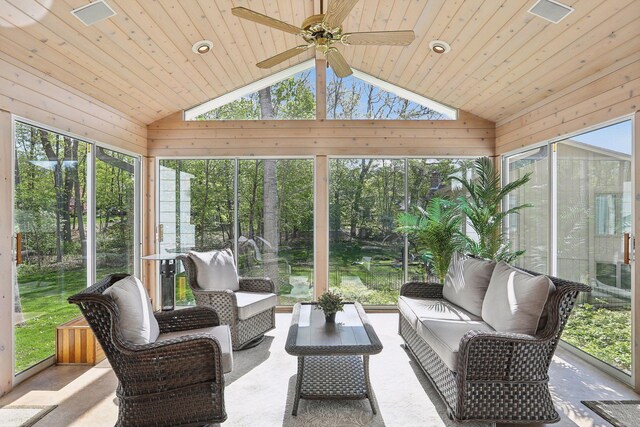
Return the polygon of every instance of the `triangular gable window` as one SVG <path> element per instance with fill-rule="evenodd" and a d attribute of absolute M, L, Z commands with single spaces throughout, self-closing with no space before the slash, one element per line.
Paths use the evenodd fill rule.
<path fill-rule="evenodd" d="M 278 120 L 316 119 L 315 63 L 313 59 L 279 72 L 185 111 L 185 120 L 263 120 L 267 119 Z M 270 96 L 271 102 L 261 106 L 261 97 Z M 263 91 L 266 87 L 270 91 Z"/>
<path fill-rule="evenodd" d="M 315 60 L 312 59 L 279 72 L 185 111 L 184 120 L 307 120 L 316 118 L 316 77 Z M 326 115 L 327 119 L 352 120 L 457 120 L 457 110 L 424 97 L 354 69 L 352 75 L 342 79 L 335 76 L 331 68 L 327 68 L 326 105 Z M 270 98 L 270 102 L 260 102 Z"/>
<path fill-rule="evenodd" d="M 327 71 L 327 119 L 354 120 L 360 119 L 377 120 L 457 120 L 457 110 L 424 97 L 354 69 L 352 75 L 344 78 L 338 78 L 329 67 Z"/>

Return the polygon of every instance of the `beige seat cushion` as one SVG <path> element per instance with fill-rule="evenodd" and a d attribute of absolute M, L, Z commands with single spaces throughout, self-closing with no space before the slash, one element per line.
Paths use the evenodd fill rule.
<path fill-rule="evenodd" d="M 481 320 L 481 318 L 472 314 L 461 308 L 443 299 L 432 299 L 416 298 L 404 296 L 400 296 L 398 302 L 399 311 L 404 315 L 413 328 L 416 328 L 417 324 L 420 319 L 464 320 Z"/>
<path fill-rule="evenodd" d="M 235 291 L 239 290 L 239 279 L 233 255 L 230 249 L 205 252 L 190 251 L 189 256 L 195 263 L 197 270 L 197 281 L 199 286 L 204 290 L 215 290 L 220 291 L 228 289 Z"/>
<path fill-rule="evenodd" d="M 457 253 L 452 258 L 445 280 L 443 291 L 443 297 L 447 300 L 459 306 L 477 316 L 481 316 L 483 302 L 496 262 L 467 257 Z"/>
<path fill-rule="evenodd" d="M 555 287 L 549 278 L 545 276 L 534 276 L 511 266 L 501 261 L 495 268 L 483 303 L 482 318 L 497 331 L 527 334 L 531 335 L 535 334 L 546 302 L 548 297 Z"/>
<path fill-rule="evenodd" d="M 118 320 L 118 325 L 124 339 L 129 343 L 139 345 L 149 344 L 155 342 L 159 334 L 159 325 L 154 315 L 150 300 L 146 290 L 139 279 L 133 276 L 128 276 L 111 285 L 103 294 L 111 296 L 118 308 L 119 313 Z"/>
<path fill-rule="evenodd" d="M 266 310 L 269 310 L 277 305 L 277 296 L 273 293 L 251 292 L 235 292 L 238 308 L 238 318 L 241 320 L 246 320 Z"/>
<path fill-rule="evenodd" d="M 468 332 L 472 330 L 493 331 L 491 327 L 484 322 L 476 320 L 470 321 L 435 319 L 422 319 L 418 324 L 416 330 L 417 334 L 424 339 L 427 343 L 451 371 L 457 372 L 458 354 L 461 338 Z"/>
<path fill-rule="evenodd" d="M 230 373 L 233 369 L 233 358 L 231 337 L 230 330 L 228 325 L 221 325 L 213 327 L 194 329 L 183 331 L 164 333 L 159 335 L 157 341 L 159 342 L 195 334 L 206 334 L 215 337 L 220 344 L 222 368 L 224 373 Z"/>

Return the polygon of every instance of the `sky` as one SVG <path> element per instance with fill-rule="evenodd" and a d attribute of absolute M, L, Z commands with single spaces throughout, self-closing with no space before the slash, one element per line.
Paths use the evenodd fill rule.
<path fill-rule="evenodd" d="M 631 119 L 623 122 L 612 125 L 586 133 L 571 137 L 571 140 L 580 142 L 589 145 L 619 152 L 630 155 L 632 154 L 632 124 Z"/>

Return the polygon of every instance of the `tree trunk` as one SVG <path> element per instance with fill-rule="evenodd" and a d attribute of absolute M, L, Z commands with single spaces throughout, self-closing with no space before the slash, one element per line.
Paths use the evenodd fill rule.
<path fill-rule="evenodd" d="M 54 165 L 54 187 L 56 195 L 56 220 L 56 232 L 55 236 L 56 244 L 56 262 L 62 262 L 61 227 L 62 197 L 61 186 L 62 188 L 62 168 L 58 158 L 57 151 L 59 143 L 56 136 L 56 149 L 55 152 L 48 138 L 48 132 L 40 129 L 39 132 L 41 143 L 49 161 Z"/>
<path fill-rule="evenodd" d="M 278 216 L 277 160 L 264 160 L 263 207 L 263 218 L 264 238 L 269 244 L 264 246 L 263 255 L 266 276 L 273 280 L 279 288 L 278 253 L 279 239 Z M 270 87 L 259 90 L 259 97 L 262 119 L 274 119 L 274 110 L 271 98 Z"/>
<path fill-rule="evenodd" d="M 205 171 L 204 198 L 203 203 L 200 220 L 200 248 L 204 247 L 205 240 L 204 238 L 206 228 L 205 223 L 207 216 L 207 209 L 209 194 L 209 186 L 210 172 L 209 168 L 210 164 L 210 160 L 206 159 L 205 162 Z"/>
<path fill-rule="evenodd" d="M 83 266 L 86 266 L 87 255 L 88 256 L 86 243 L 86 236 L 84 227 L 82 194 L 79 174 L 78 159 L 78 141 L 74 139 L 73 142 L 72 157 L 75 162 L 76 160 L 76 166 L 72 170 L 73 172 L 74 202 L 77 220 L 83 260 Z"/>
<path fill-rule="evenodd" d="M 70 205 L 72 197 L 73 185 L 73 177 L 70 171 L 72 167 L 77 168 L 77 164 L 70 164 L 64 171 L 64 189 L 62 195 L 62 206 L 64 207 L 61 213 L 63 228 L 63 238 L 65 242 L 71 243 L 72 239 L 72 228 L 70 210 Z M 72 145 L 70 137 L 64 137 L 64 148 L 63 146 L 64 160 L 67 161 L 72 160 Z"/>
<path fill-rule="evenodd" d="M 361 168 L 358 179 L 354 199 L 352 205 L 351 213 L 350 228 L 350 237 L 354 239 L 357 235 L 357 232 L 356 232 L 360 207 L 361 198 L 364 185 L 366 178 L 373 161 L 372 159 L 367 160 L 362 158 L 361 163 Z"/>

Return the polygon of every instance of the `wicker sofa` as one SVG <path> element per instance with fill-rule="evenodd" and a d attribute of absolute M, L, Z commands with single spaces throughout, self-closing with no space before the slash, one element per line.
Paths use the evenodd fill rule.
<path fill-rule="evenodd" d="M 449 418 L 458 421 L 477 421 L 511 423 L 523 423 L 532 422 L 551 423 L 559 421 L 559 415 L 554 407 L 548 386 L 548 370 L 559 339 L 579 292 L 590 292 L 590 287 L 549 276 L 556 289 L 549 291 L 537 328 L 533 334 L 511 333 L 496 331 L 484 321 L 447 300 L 441 284 L 417 282 L 406 283 L 401 287 L 399 303 L 399 332 L 413 356 L 435 386 L 446 405 Z M 439 326 L 438 321 L 456 325 L 439 338 L 431 332 Z M 446 345 L 455 349 L 447 353 Z M 526 271 L 535 277 L 540 274 Z M 428 332 L 425 323 L 432 329 Z"/>

